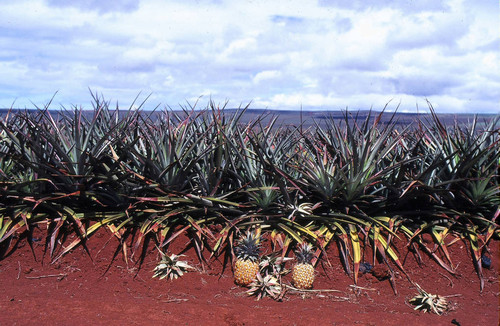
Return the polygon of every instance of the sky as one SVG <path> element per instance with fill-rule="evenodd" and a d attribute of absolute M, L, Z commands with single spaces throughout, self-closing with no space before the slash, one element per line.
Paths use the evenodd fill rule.
<path fill-rule="evenodd" d="M 440 113 L 500 113 L 500 10 L 498 0 L 401 0 L 397 1 L 325 0 L 312 1 L 296 0 L 185 0 L 179 1 L 157 0 L 18 0 L 14 1 L 0 0 L 0 107 L 24 107 L 43 106 L 54 96 L 51 108 L 76 106 L 91 109 L 91 91 L 122 107 L 129 107 L 136 96 L 141 101 L 149 97 L 144 108 L 165 107 L 178 108 L 187 104 L 205 107 L 210 100 L 221 105 L 227 101 L 229 107 L 246 106 L 279 110 L 338 110 L 381 109 L 388 103 L 389 110 L 399 107 L 400 112 L 426 111 L 428 101 Z"/>

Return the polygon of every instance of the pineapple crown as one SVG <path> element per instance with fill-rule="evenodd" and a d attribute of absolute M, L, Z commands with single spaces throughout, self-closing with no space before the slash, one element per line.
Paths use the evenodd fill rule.
<path fill-rule="evenodd" d="M 248 232 L 246 236 L 239 241 L 238 245 L 235 249 L 236 254 L 239 259 L 246 260 L 256 261 L 258 259 L 260 251 L 260 247 L 259 243 L 260 237 L 253 232 Z"/>
<path fill-rule="evenodd" d="M 173 254 L 169 256 L 160 251 L 162 258 L 159 264 L 155 267 L 154 272 L 153 278 L 158 277 L 161 279 L 165 278 L 176 279 L 181 276 L 189 269 L 195 269 L 185 261 L 180 261 L 179 258 L 184 255 L 177 255 Z"/>
<path fill-rule="evenodd" d="M 313 247 L 310 243 L 302 242 L 304 243 L 300 244 L 296 252 L 295 252 L 298 263 L 301 263 L 310 264 L 313 257 Z"/>
<path fill-rule="evenodd" d="M 280 295 L 282 291 L 282 286 L 279 280 L 273 275 L 269 275 L 262 276 L 261 273 L 257 273 L 256 278 L 250 285 L 251 288 L 246 292 L 250 295 L 256 295 L 258 300 L 267 295 L 276 300 L 278 300 Z"/>

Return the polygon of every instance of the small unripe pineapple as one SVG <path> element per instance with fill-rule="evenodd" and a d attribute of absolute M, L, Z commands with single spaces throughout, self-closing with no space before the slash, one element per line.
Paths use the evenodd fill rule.
<path fill-rule="evenodd" d="M 297 264 L 293 266 L 292 273 L 292 281 L 295 287 L 299 289 L 308 289 L 312 288 L 315 277 L 315 272 L 314 268 L 311 263 L 313 256 L 312 250 L 313 246 L 307 243 L 302 243 L 296 252 Z"/>
<path fill-rule="evenodd" d="M 235 283 L 241 286 L 248 286 L 255 280 L 256 276 L 259 271 L 259 264 L 258 260 L 259 256 L 259 236 L 253 232 L 249 232 L 239 243 L 235 250 L 237 256 L 237 260 L 234 267 L 234 273 Z"/>

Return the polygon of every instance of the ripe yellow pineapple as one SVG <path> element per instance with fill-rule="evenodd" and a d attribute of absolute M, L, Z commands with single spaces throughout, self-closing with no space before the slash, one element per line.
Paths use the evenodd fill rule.
<path fill-rule="evenodd" d="M 252 232 L 248 232 L 246 236 L 242 239 L 240 241 L 238 245 L 235 249 L 237 257 L 234 269 L 234 273 L 235 283 L 241 286 L 249 286 L 254 281 L 259 270 L 259 264 L 258 260 L 259 256 L 259 244 L 260 236 Z"/>
<path fill-rule="evenodd" d="M 308 243 L 302 243 L 296 252 L 296 256 L 298 263 L 293 267 L 292 272 L 292 281 L 295 287 L 299 289 L 308 289 L 312 288 L 315 277 L 315 273 L 314 268 L 311 263 L 312 257 L 313 259 L 312 245 Z"/>

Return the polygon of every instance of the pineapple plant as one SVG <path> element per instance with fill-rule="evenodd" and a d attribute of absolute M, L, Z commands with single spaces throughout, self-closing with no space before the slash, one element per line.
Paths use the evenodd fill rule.
<path fill-rule="evenodd" d="M 259 270 L 259 261 L 258 263 L 260 247 L 259 246 L 260 236 L 253 232 L 248 232 L 246 236 L 239 241 L 239 243 L 235 249 L 237 258 L 234 268 L 234 273 L 235 283 L 241 286 L 249 286 L 254 281 Z"/>
<path fill-rule="evenodd" d="M 296 252 L 297 264 L 294 265 L 292 271 L 292 281 L 294 286 L 298 289 L 308 289 L 312 288 L 315 277 L 315 271 L 311 261 L 313 257 L 313 248 L 311 244 L 303 242 L 305 243 L 300 244 L 298 249 Z"/>
<path fill-rule="evenodd" d="M 432 312 L 436 314 L 441 315 L 451 309 L 448 300 L 444 297 L 439 295 L 435 295 L 428 293 L 421 288 L 417 283 L 416 285 L 419 292 L 420 293 L 408 301 L 415 306 L 414 310 L 420 310 L 426 312 Z"/>
<path fill-rule="evenodd" d="M 262 257 L 259 264 L 260 268 L 260 274 L 265 275 L 272 275 L 278 279 L 281 283 L 281 276 L 287 274 L 291 271 L 287 269 L 284 266 L 287 261 L 292 260 L 292 258 L 286 257 L 280 257 L 273 254 L 269 254 L 271 255 L 266 255 Z"/>
<path fill-rule="evenodd" d="M 178 258 L 184 255 L 177 255 L 173 254 L 169 256 L 160 251 L 162 258 L 159 264 L 155 267 L 154 272 L 153 278 L 159 277 L 159 279 L 168 278 L 171 280 L 176 279 L 182 276 L 187 270 L 192 269 L 196 269 L 190 265 L 185 261 L 178 260 L 180 259 Z"/>
<path fill-rule="evenodd" d="M 279 280 L 274 275 L 270 274 L 263 276 L 259 271 L 254 279 L 250 285 L 250 289 L 247 292 L 248 295 L 253 296 L 257 296 L 257 300 L 259 300 L 265 296 L 269 296 L 273 299 L 278 300 L 283 289 Z"/>

